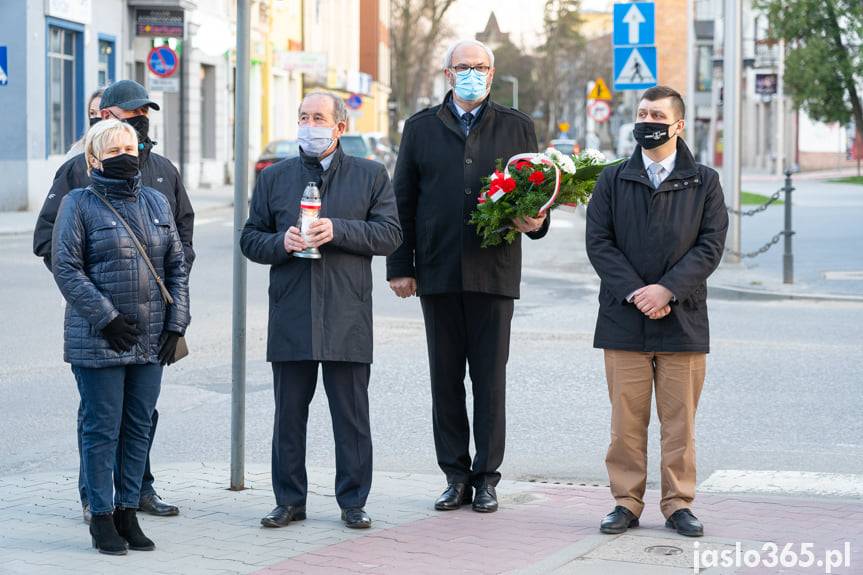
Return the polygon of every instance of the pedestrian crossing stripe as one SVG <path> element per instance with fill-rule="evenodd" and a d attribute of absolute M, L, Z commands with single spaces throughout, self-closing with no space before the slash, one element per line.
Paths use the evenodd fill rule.
<path fill-rule="evenodd" d="M 614 48 L 614 90 L 634 90 L 645 89 L 657 85 L 656 65 L 657 61 L 656 47 L 652 46 Z"/>
<path fill-rule="evenodd" d="M 796 495 L 863 498 L 863 475 L 794 471 L 754 470 L 716 470 L 698 486 L 698 492 L 727 493 L 761 493 L 783 495 Z"/>

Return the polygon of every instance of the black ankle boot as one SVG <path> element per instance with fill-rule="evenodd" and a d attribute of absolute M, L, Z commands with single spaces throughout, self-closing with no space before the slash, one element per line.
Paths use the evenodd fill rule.
<path fill-rule="evenodd" d="M 112 555 L 124 555 L 127 553 L 126 542 L 118 533 L 113 519 L 111 514 L 92 515 L 89 529 L 92 540 L 92 545 L 102 553 Z"/>
<path fill-rule="evenodd" d="M 129 543 L 129 549 L 140 551 L 150 551 L 155 549 L 155 545 L 153 541 L 146 537 L 142 531 L 137 520 L 137 509 L 124 509 L 116 508 L 114 512 L 113 519 L 118 534 Z"/>

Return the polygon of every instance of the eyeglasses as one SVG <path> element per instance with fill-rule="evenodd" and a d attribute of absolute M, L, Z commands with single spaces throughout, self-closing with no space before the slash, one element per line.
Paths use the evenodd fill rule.
<path fill-rule="evenodd" d="M 459 64 L 451 67 L 457 74 L 468 72 L 470 70 L 474 70 L 483 75 L 489 73 L 490 67 L 486 65 L 469 66 L 465 64 Z"/>

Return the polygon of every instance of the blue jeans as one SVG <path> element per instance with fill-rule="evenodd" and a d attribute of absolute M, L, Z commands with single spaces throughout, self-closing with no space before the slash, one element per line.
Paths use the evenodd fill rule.
<path fill-rule="evenodd" d="M 158 418 L 158 410 L 154 409 L 151 421 L 151 427 L 148 440 L 148 451 L 141 486 L 141 497 L 156 493 L 154 486 L 154 477 L 151 472 L 149 452 L 152 446 L 157 426 Z M 83 464 L 83 455 L 81 433 L 82 435 L 83 410 L 79 402 L 77 425 L 77 434 L 79 458 L 79 474 L 78 483 L 79 495 L 82 507 L 89 506 L 89 499 L 86 489 L 85 476 Z"/>
<path fill-rule="evenodd" d="M 109 513 L 115 508 L 137 508 L 140 500 L 141 483 L 147 457 L 151 419 L 159 394 L 163 367 L 159 363 L 102 368 L 88 368 L 72 366 L 81 398 L 81 446 L 86 492 L 89 498 L 91 511 L 94 515 Z"/>

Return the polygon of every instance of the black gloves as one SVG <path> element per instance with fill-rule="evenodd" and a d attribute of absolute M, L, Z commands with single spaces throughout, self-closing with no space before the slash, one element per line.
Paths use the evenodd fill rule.
<path fill-rule="evenodd" d="M 104 327 L 102 332 L 112 349 L 118 353 L 130 351 L 137 342 L 137 337 L 142 333 L 135 327 L 136 322 L 130 321 L 128 317 L 121 314 Z"/>
<path fill-rule="evenodd" d="M 160 335 L 159 342 L 160 350 L 158 354 L 158 358 L 162 366 L 173 364 L 178 341 L 181 336 L 179 333 L 171 331 L 165 331 Z"/>

